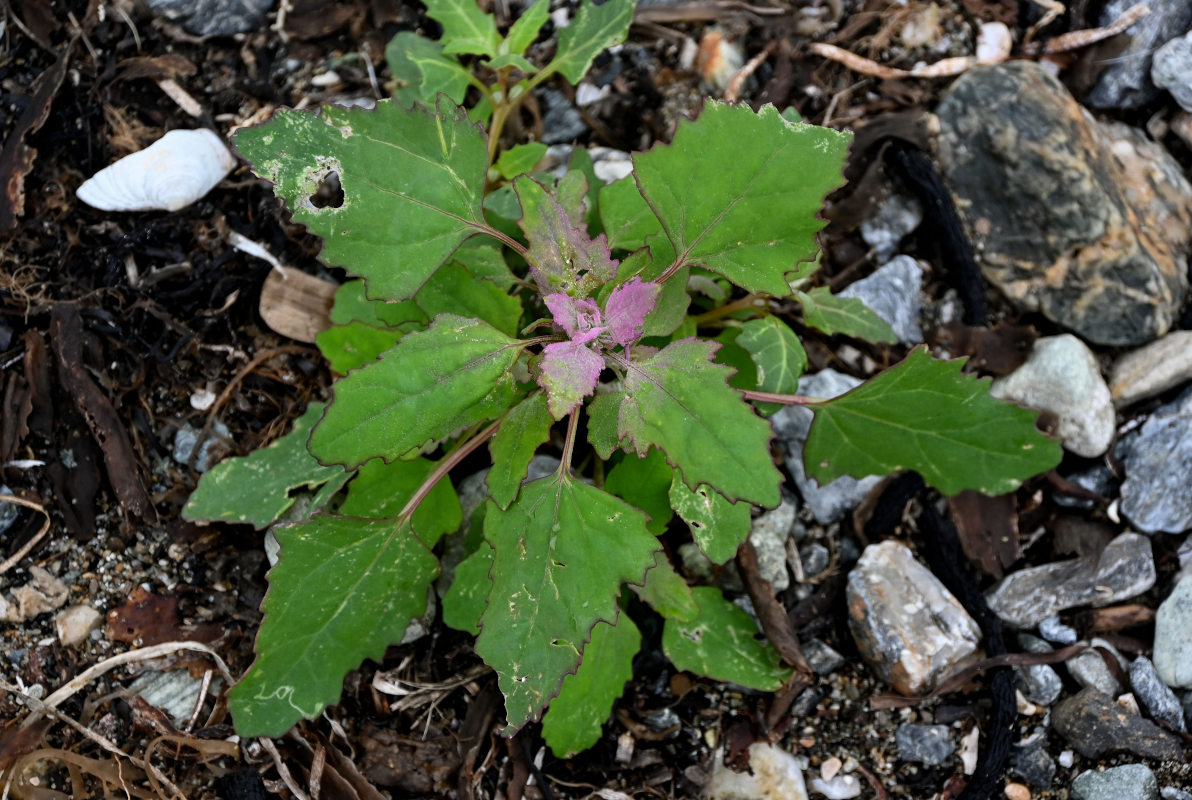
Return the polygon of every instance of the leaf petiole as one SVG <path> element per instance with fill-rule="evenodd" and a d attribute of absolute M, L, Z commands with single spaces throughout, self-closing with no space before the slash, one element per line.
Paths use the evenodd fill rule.
<path fill-rule="evenodd" d="M 567 432 L 562 455 L 558 471 L 560 478 L 570 475 L 570 466 L 578 427 L 579 411 L 581 406 L 577 405 L 570 413 Z"/>
<path fill-rule="evenodd" d="M 777 403 L 784 405 L 796 405 L 805 406 L 821 404 L 828 401 L 823 398 L 818 398 L 795 394 L 785 394 L 751 390 L 740 390 L 746 400 Z"/>
<path fill-rule="evenodd" d="M 403 524 L 411 518 L 421 503 L 434 488 L 440 480 L 444 477 L 465 458 L 490 439 L 498 431 L 503 417 L 488 426 L 465 443 L 451 452 L 439 463 L 422 484 L 414 493 L 398 514 L 398 520 Z"/>

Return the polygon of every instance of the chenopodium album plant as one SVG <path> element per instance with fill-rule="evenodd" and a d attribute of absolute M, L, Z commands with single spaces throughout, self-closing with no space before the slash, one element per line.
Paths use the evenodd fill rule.
<path fill-rule="evenodd" d="M 661 646 L 677 668 L 759 689 L 776 690 L 791 674 L 746 615 L 712 587 L 690 587 L 673 568 L 657 537 L 687 528 L 703 553 L 716 564 L 730 560 L 750 532 L 752 510 L 777 506 L 783 479 L 773 460 L 768 416 L 784 404 L 800 403 L 815 414 L 805 451 L 807 473 L 818 480 L 915 470 L 942 492 L 1004 493 L 1059 461 L 1059 447 L 1035 429 L 1035 413 L 990 398 L 987 382 L 961 374 L 962 361 L 937 361 L 917 347 L 905 360 L 840 398 L 819 400 L 794 394 L 807 359 L 796 333 L 774 313 L 770 298 L 795 296 L 806 327 L 892 342 L 890 328 L 859 302 L 800 287 L 815 270 L 822 198 L 840 184 L 848 135 L 787 120 L 776 111 L 710 102 L 696 121 L 681 123 L 671 143 L 634 155 L 632 176 L 603 186 L 580 150 L 564 177 L 528 173 L 489 188 L 492 140 L 445 94 L 434 108 L 383 102 L 373 111 L 327 107 L 316 113 L 280 110 L 270 122 L 237 135 L 237 149 L 287 202 L 295 218 L 326 239 L 323 260 L 359 278 L 342 285 L 319 345 L 339 378 L 329 405 L 313 404 L 287 436 L 247 457 L 228 460 L 206 474 L 184 511 L 186 518 L 272 525 L 281 553 L 271 573 L 255 663 L 229 696 L 241 735 L 276 735 L 338 700 L 344 675 L 366 658 L 379 659 L 423 614 L 444 568 L 454 576 L 441 601 L 444 622 L 477 635 L 476 651 L 497 674 L 510 734 L 545 713 L 542 735 L 559 756 L 591 747 L 630 673 L 641 635 L 623 607 L 625 585 L 665 619 Z M 465 519 L 449 472 L 486 444 L 491 455 L 480 504 Z M 309 200 L 330 172 L 338 173 L 344 195 L 339 206 L 317 207 Z M 539 451 L 558 455 L 558 466 L 543 477 L 527 478 Z"/>

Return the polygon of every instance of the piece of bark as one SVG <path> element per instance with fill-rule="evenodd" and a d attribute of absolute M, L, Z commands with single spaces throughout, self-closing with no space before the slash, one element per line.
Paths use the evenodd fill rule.
<path fill-rule="evenodd" d="M 1005 569 L 1015 562 L 1021 555 L 1017 521 L 1017 505 L 1015 495 L 1011 493 L 992 497 L 975 491 L 966 490 L 950 498 L 948 502 L 961 546 L 966 556 L 984 572 L 996 578 L 1002 578 Z"/>
<path fill-rule="evenodd" d="M 811 674 L 812 670 L 805 658 L 789 617 L 783 605 L 778 601 L 770 584 L 761 576 L 758 565 L 756 551 L 752 543 L 747 539 L 738 550 L 737 563 L 756 612 L 767 637 L 786 663 L 807 674 Z"/>
<path fill-rule="evenodd" d="M 331 326 L 330 312 L 338 285 L 293 269 L 280 270 L 275 269 L 270 272 L 263 285 L 259 308 L 260 314 L 268 326 L 277 333 L 302 342 L 313 343 L 317 335 Z"/>

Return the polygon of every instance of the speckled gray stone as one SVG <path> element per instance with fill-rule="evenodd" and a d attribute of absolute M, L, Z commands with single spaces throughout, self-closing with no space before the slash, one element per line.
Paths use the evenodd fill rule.
<path fill-rule="evenodd" d="M 1025 780 L 1033 789 L 1046 790 L 1051 787 L 1056 771 L 1056 764 L 1044 746 L 1036 744 L 1029 746 L 1015 746 L 1011 753 L 1010 762 L 1010 770 Z"/>
<path fill-rule="evenodd" d="M 1152 661 L 1140 655 L 1130 666 L 1129 675 L 1132 690 L 1139 703 L 1155 720 L 1167 723 L 1179 731 L 1186 731 L 1186 726 L 1182 705 L 1173 691 L 1161 679 Z"/>
<path fill-rule="evenodd" d="M 896 741 L 900 759 L 932 766 L 943 763 L 955 749 L 951 729 L 943 725 L 902 723 L 896 731 Z"/>
<path fill-rule="evenodd" d="M 812 410 L 798 406 L 786 406 L 772 416 L 771 421 L 776 437 L 783 447 L 786 455 L 786 465 L 802 498 L 819 523 L 828 524 L 839 520 L 854 509 L 882 479 L 879 475 L 858 479 L 847 476 L 838 478 L 822 486 L 807 476 L 803 459 L 803 450 L 813 418 Z M 798 393 L 813 397 L 830 398 L 847 392 L 861 383 L 860 379 L 829 369 L 801 377 L 798 386 Z"/>
<path fill-rule="evenodd" d="M 1063 690 L 1063 681 L 1052 666 L 1044 664 L 1038 664 L 1015 667 L 1017 685 L 1027 699 L 1038 705 L 1049 706 L 1058 699 Z M 1018 637 L 1019 645 L 1028 653 L 1042 653 L 1051 652 L 1053 648 L 1044 641 L 1028 634 L 1020 633 Z"/>
<path fill-rule="evenodd" d="M 1174 688 L 1192 688 L 1192 577 L 1186 577 L 1177 583 L 1170 595 L 1162 602 L 1156 614 L 1154 648 L 1152 657 L 1155 668 L 1162 681 L 1168 686 Z"/>
<path fill-rule="evenodd" d="M 764 513 L 753 520 L 751 532 L 749 538 L 756 550 L 759 572 L 771 585 L 775 591 L 782 591 L 790 586 L 790 578 L 786 561 L 787 557 L 786 544 L 794 524 L 797 509 L 793 500 L 784 492 L 779 506 Z"/>
<path fill-rule="evenodd" d="M 894 256 L 902 240 L 919 226 L 923 217 L 923 210 L 921 204 L 915 197 L 901 194 L 891 194 L 879 203 L 872 217 L 863 221 L 859 229 L 863 240 L 872 250 L 872 256 L 877 263 L 887 262 Z"/>
<path fill-rule="evenodd" d="M 903 344 L 922 343 L 923 337 L 920 321 L 923 306 L 921 291 L 924 270 L 917 260 L 901 254 L 870 275 L 849 285 L 839 292 L 839 296 L 860 299 L 881 318 L 889 324 Z"/>
<path fill-rule="evenodd" d="M 1058 420 L 1055 432 L 1067 450 L 1083 457 L 1095 457 L 1106 453 L 1113 437 L 1115 428 L 1115 413 L 1109 390 L 1101 376 L 1096 356 L 1080 339 L 1068 334 L 1037 339 L 1027 361 L 1009 375 L 996 379 L 989 392 L 995 397 L 1053 413 Z"/>
<path fill-rule="evenodd" d="M 274 4 L 274 0 L 147 0 L 147 5 L 152 12 L 169 20 L 180 23 L 187 32 L 200 36 L 225 36 L 254 31 L 260 28 L 267 14 Z"/>
<path fill-rule="evenodd" d="M 1124 691 L 1125 687 L 1121 684 L 1100 653 L 1094 650 L 1088 650 L 1068 660 L 1065 665 L 1070 676 L 1082 686 L 1093 688 L 1108 696 L 1116 697 Z M 1110 653 L 1119 663 L 1120 668 L 1125 672 L 1127 665 L 1120 653 L 1108 642 L 1099 638 L 1093 638 L 1090 643 L 1094 647 L 1102 648 Z"/>
<path fill-rule="evenodd" d="M 1155 410 L 1123 453 L 1126 478 L 1121 487 L 1121 510 L 1134 526 L 1147 533 L 1184 531 L 1192 526 L 1192 492 L 1188 491 L 1188 477 L 1192 472 L 1192 389 L 1184 391 L 1176 400 Z"/>
<path fill-rule="evenodd" d="M 1123 533 L 1110 542 L 1102 552 L 1099 559 L 1081 558 L 1060 561 L 1020 570 L 1008 576 L 986 595 L 990 607 L 1001 619 L 1020 628 L 1031 628 L 1062 610 L 1084 605 L 1102 606 L 1135 596 L 1151 588 L 1155 581 L 1155 569 L 1149 538 L 1135 533 Z"/>
<path fill-rule="evenodd" d="M 1085 103 L 1095 108 L 1137 108 L 1158 98 L 1160 91 L 1151 80 L 1152 57 L 1157 49 L 1171 39 L 1185 32 L 1192 21 L 1192 5 L 1185 0 L 1147 0 L 1150 12 L 1125 31 L 1131 39 L 1125 50 L 1109 61 L 1109 65 L 1085 98 Z M 1100 26 L 1109 25 L 1135 4 L 1136 0 L 1109 0 L 1097 21 Z"/>
<path fill-rule="evenodd" d="M 1077 631 L 1072 627 L 1063 623 L 1060 617 L 1056 615 L 1043 620 L 1038 625 L 1039 634 L 1045 639 L 1050 642 L 1067 646 L 1075 643 L 1078 639 Z"/>
<path fill-rule="evenodd" d="M 1156 86 L 1166 89 L 1184 110 L 1192 111 L 1192 32 L 1169 41 L 1155 52 L 1151 70 L 1151 77 Z"/>
<path fill-rule="evenodd" d="M 1157 780 L 1152 772 L 1147 766 L 1140 764 L 1130 764 L 1103 770 L 1090 770 L 1082 773 L 1073 780 L 1071 796 L 1075 800 L 1159 800 L 1159 790 Z"/>
<path fill-rule="evenodd" d="M 1038 311 L 1093 343 L 1107 345 L 1140 345 L 1168 332 L 1187 290 L 1186 260 L 1192 241 L 1192 199 L 1178 163 L 1144 136 L 1096 123 L 1044 67 L 1028 61 L 1016 61 L 969 71 L 952 85 L 937 108 L 941 129 L 938 144 L 941 171 L 975 247 L 982 271 L 1010 300 L 1026 310 Z"/>
<path fill-rule="evenodd" d="M 976 652 L 980 639 L 980 630 L 956 599 L 930 571 L 916 560 L 909 548 L 893 539 L 866 547 L 847 579 L 847 596 L 850 630 L 862 656 L 880 676 L 902 694 L 915 695 L 931 690 L 937 681 L 950 674 Z"/>

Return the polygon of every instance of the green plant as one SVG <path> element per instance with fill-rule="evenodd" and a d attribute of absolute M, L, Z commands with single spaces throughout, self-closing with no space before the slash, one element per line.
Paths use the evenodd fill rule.
<path fill-rule="evenodd" d="M 267 124 L 238 133 L 236 147 L 287 201 L 295 218 L 325 239 L 324 261 L 357 276 L 336 294 L 332 327 L 318 342 L 339 378 L 330 405 L 312 405 L 290 434 L 250 456 L 228 460 L 205 475 L 183 513 L 188 518 L 273 525 L 279 546 L 253 666 L 231 693 L 231 706 L 241 735 L 277 735 L 338 699 L 344 674 L 366 658 L 378 659 L 427 608 L 428 592 L 441 571 L 434 549 L 453 531 L 467 553 L 442 601 L 445 623 L 477 634 L 476 650 L 498 674 L 510 733 L 542 714 L 545 741 L 561 756 L 591 746 L 626 680 L 641 637 L 618 601 L 626 584 L 665 619 L 663 648 L 677 667 L 760 689 L 777 689 L 791 674 L 744 614 L 710 587 L 689 587 L 670 564 L 658 541 L 676 513 L 705 554 L 719 564 L 732 557 L 749 533 L 752 506 L 775 507 L 783 478 L 771 459 L 768 414 L 785 404 L 804 404 L 816 414 L 806 449 L 807 472 L 817 480 L 914 470 L 945 494 L 970 489 L 1002 494 L 1059 461 L 1058 445 L 1034 429 L 1035 413 L 990 398 L 986 381 L 961 374 L 961 361 L 935 361 L 921 348 L 859 388 L 831 401 L 794 395 L 807 359 L 796 333 L 775 314 L 771 298 L 795 295 L 806 325 L 828 332 L 892 338 L 887 326 L 860 303 L 798 287 L 814 272 L 822 198 L 840 183 L 847 135 L 786 120 L 776 111 L 709 103 L 698 120 L 681 124 L 672 143 L 633 156 L 634 176 L 601 187 L 579 158 L 561 179 L 529 174 L 485 191 L 494 144 L 452 99 L 441 95 L 435 111 L 383 102 L 373 111 L 325 107 L 319 114 L 282 110 Z M 467 522 L 447 473 L 487 443 L 492 457 L 485 500 Z M 344 199 L 338 207 L 314 207 L 309 198 L 332 170 L 340 176 Z M 526 481 L 530 460 L 544 447 L 560 454 L 560 466 L 547 477 Z"/>

